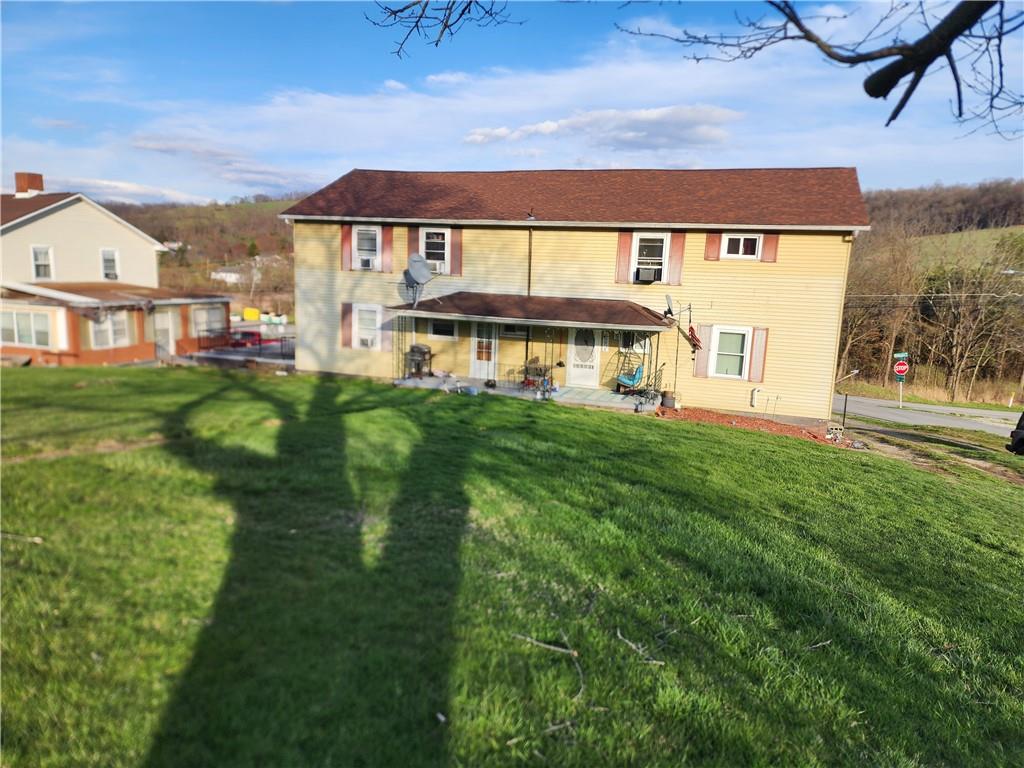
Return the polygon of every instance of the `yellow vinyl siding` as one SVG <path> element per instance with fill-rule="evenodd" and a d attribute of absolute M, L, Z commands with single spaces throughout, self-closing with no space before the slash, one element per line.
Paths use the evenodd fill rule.
<path fill-rule="evenodd" d="M 776 264 L 750 261 L 704 261 L 705 232 L 687 231 L 681 285 L 633 285 L 614 282 L 617 230 L 536 230 L 533 242 L 532 291 L 533 295 L 632 300 L 661 313 L 665 306 L 665 294 L 671 294 L 678 308 L 693 304 L 693 324 L 765 327 L 769 329 L 764 381 L 760 383 L 694 376 L 690 347 L 684 340 L 679 348 L 678 370 L 673 370 L 679 333 L 673 328 L 660 335 L 660 363 L 665 363 L 663 387 L 675 390 L 681 404 L 760 414 L 768 397 L 777 414 L 827 420 L 830 414 L 832 386 L 850 244 L 841 233 L 796 233 L 780 235 Z M 379 377 L 394 375 L 392 352 L 340 349 L 340 305 L 344 302 L 392 306 L 410 300 L 401 282 L 408 249 L 406 227 L 394 227 L 392 273 L 340 271 L 340 224 L 295 223 L 296 274 L 297 366 L 304 370 L 324 370 Z M 463 229 L 463 276 L 438 276 L 423 291 L 426 298 L 463 290 L 525 295 L 529 230 L 473 228 Z M 416 340 L 432 345 L 436 368 L 464 377 L 469 375 L 471 323 L 460 322 L 458 342 L 427 338 L 425 323 Z M 521 339 L 498 337 L 498 379 L 505 379 L 521 368 L 525 356 Z M 619 368 L 617 340 L 610 334 L 608 351 L 601 352 L 600 386 L 612 387 Z M 566 330 L 554 329 L 555 361 L 567 362 Z M 542 329 L 535 328 L 529 357 L 544 357 Z M 750 394 L 758 386 L 762 391 L 757 409 L 750 407 Z M 564 386 L 565 368 L 555 368 L 554 379 Z M 678 319 L 685 330 L 688 315 L 680 309 Z"/>

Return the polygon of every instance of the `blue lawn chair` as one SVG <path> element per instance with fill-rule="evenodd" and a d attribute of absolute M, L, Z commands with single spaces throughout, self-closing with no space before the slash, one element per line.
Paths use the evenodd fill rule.
<path fill-rule="evenodd" d="M 643 366 L 639 364 L 631 376 L 619 375 L 617 379 L 618 384 L 628 390 L 635 390 L 641 382 L 643 374 Z"/>

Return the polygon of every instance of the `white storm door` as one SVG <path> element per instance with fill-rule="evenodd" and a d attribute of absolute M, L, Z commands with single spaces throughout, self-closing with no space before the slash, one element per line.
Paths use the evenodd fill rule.
<path fill-rule="evenodd" d="M 598 386 L 599 376 L 599 351 L 596 331 L 588 328 L 570 329 L 569 359 L 567 378 L 567 385 L 594 388 Z"/>
<path fill-rule="evenodd" d="M 470 377 L 482 379 L 497 379 L 497 325 L 492 323 L 473 322 L 470 347 L 471 358 L 470 363 Z"/>

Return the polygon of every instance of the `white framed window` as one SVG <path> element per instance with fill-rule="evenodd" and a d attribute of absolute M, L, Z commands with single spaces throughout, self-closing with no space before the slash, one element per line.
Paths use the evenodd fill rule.
<path fill-rule="evenodd" d="M 117 249 L 113 248 L 100 248 L 101 272 L 103 279 L 115 281 L 119 279 L 119 253 Z"/>
<path fill-rule="evenodd" d="M 528 333 L 528 326 L 524 325 L 506 324 L 500 325 L 500 334 L 502 337 L 515 338 L 526 338 Z"/>
<path fill-rule="evenodd" d="M 458 339 L 457 322 L 453 320 L 446 320 L 429 318 L 428 321 L 428 337 L 432 338 L 447 339 Z"/>
<path fill-rule="evenodd" d="M 52 246 L 44 245 L 31 245 L 32 269 L 32 273 L 35 280 L 49 280 L 54 279 L 55 274 L 54 265 L 53 250 Z"/>
<path fill-rule="evenodd" d="M 353 270 L 380 271 L 381 255 L 382 227 L 378 226 L 366 226 L 358 225 L 353 227 Z"/>
<path fill-rule="evenodd" d="M 446 275 L 450 273 L 450 256 L 451 230 L 446 228 L 440 228 L 420 227 L 420 252 L 424 257 L 434 274 Z"/>
<path fill-rule="evenodd" d="M 353 308 L 353 337 L 354 347 L 362 349 L 381 349 L 380 333 L 382 318 L 381 320 L 382 311 L 380 305 L 367 305 L 355 304 Z"/>
<path fill-rule="evenodd" d="M 218 335 L 226 331 L 225 308 L 220 304 L 213 304 L 209 305 L 197 305 L 192 307 L 192 338 L 214 335 Z"/>
<path fill-rule="evenodd" d="M 49 348 L 51 335 L 50 324 L 50 314 L 43 312 L 31 312 L 5 311 L 0 313 L 0 341 L 21 346 Z"/>
<path fill-rule="evenodd" d="M 727 233 L 722 235 L 720 259 L 747 260 L 760 260 L 763 236 L 759 234 L 741 234 Z"/>
<path fill-rule="evenodd" d="M 130 339 L 128 329 L 128 317 L 125 311 L 109 312 L 101 322 L 92 321 L 92 349 L 100 349 L 130 346 Z"/>
<path fill-rule="evenodd" d="M 737 379 L 746 379 L 749 371 L 750 353 L 750 348 L 752 337 L 752 328 L 748 327 L 720 326 L 714 326 L 710 351 L 710 365 L 709 376 Z"/>
<path fill-rule="evenodd" d="M 634 232 L 633 237 L 631 271 L 631 282 L 645 284 L 666 282 L 668 271 L 667 267 L 670 233 Z"/>

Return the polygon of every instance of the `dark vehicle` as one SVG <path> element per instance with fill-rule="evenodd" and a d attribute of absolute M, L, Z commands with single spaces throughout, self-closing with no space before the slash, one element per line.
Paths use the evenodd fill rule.
<path fill-rule="evenodd" d="M 1015 429 L 1010 432 L 1010 441 L 1006 446 L 1007 450 L 1018 455 L 1024 455 L 1024 413 L 1022 413 Z"/>

